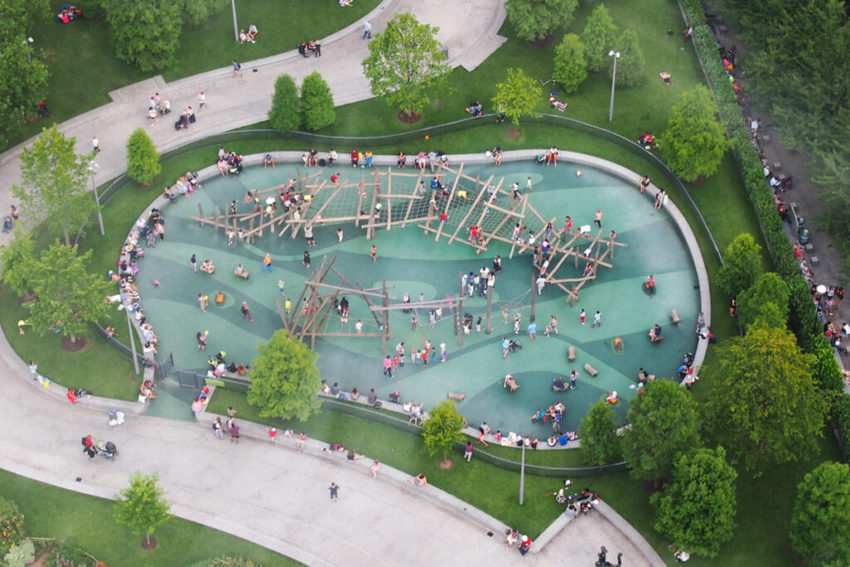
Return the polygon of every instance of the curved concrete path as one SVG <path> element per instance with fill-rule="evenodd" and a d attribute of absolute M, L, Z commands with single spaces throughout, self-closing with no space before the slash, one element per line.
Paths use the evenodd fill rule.
<path fill-rule="evenodd" d="M 234 78 L 228 61 L 221 61 L 226 67 L 167 83 L 159 76 L 110 92 L 113 102 L 82 114 L 59 125 L 64 135 L 76 137 L 78 153 L 91 152 L 91 138 L 96 135 L 102 149 L 95 160 L 99 166 L 95 181 L 100 184 L 117 177 L 126 170 L 126 142 L 133 130 L 141 126 L 147 130 L 161 153 L 175 149 L 187 143 L 265 120 L 278 75 L 287 73 L 299 82 L 307 75 L 317 70 L 330 85 L 336 106 L 372 98 L 369 83 L 363 74 L 361 63 L 368 54 L 368 41 L 362 38 L 362 20 L 322 40 L 322 58 L 304 58 L 294 51 L 254 61 L 242 61 L 242 78 Z M 437 38 L 449 51 L 449 64 L 472 70 L 494 52 L 506 40 L 496 34 L 505 19 L 504 0 L 385 0 L 364 19 L 371 21 L 373 34 L 382 31 L 388 20 L 398 13 L 411 12 L 422 22 L 439 27 Z M 33 138 L 0 155 L 0 205 L 5 212 L 11 199 L 10 186 L 20 179 L 20 154 Z M 197 122 L 187 129 L 176 132 L 172 126 L 181 108 L 190 105 L 197 109 L 197 94 L 200 90 L 206 93 L 206 109 L 196 111 Z M 169 100 L 174 112 L 150 127 L 145 116 L 148 100 L 157 91 L 164 100 Z M 11 237 L 7 234 L 0 234 L 0 246 Z"/>

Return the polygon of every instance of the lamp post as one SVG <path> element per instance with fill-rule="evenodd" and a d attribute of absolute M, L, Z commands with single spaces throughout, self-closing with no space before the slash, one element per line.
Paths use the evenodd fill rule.
<path fill-rule="evenodd" d="M 609 110 L 609 122 L 613 120 L 614 99 L 615 93 L 616 73 L 617 65 L 617 61 L 620 57 L 622 53 L 610 50 L 608 55 L 614 58 L 613 70 L 612 79 L 611 96 Z"/>
<path fill-rule="evenodd" d="M 90 174 L 95 201 L 97 208 L 97 213 L 100 232 L 101 236 L 105 235 L 105 231 L 103 222 L 99 197 L 95 180 L 95 174 L 99 166 L 93 159 L 89 163 L 88 169 Z"/>
<path fill-rule="evenodd" d="M 31 64 L 31 49 L 27 48 L 27 54 L 28 64 Z M 27 44 L 32 45 L 34 41 L 35 40 L 31 37 L 27 37 L 27 38 L 24 43 Z"/>
<path fill-rule="evenodd" d="M 239 32 L 238 28 L 236 8 L 235 4 L 235 0 L 231 0 L 233 18 L 234 30 L 235 39 L 238 43 L 239 39 Z"/>

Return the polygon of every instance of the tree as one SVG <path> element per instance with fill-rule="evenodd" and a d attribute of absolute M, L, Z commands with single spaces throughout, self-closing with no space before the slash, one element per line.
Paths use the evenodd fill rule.
<path fill-rule="evenodd" d="M 621 55 L 617 65 L 616 85 L 620 86 L 627 87 L 640 85 L 643 81 L 645 72 L 645 59 L 640 45 L 640 41 L 636 32 L 630 29 L 624 29 L 617 40 L 617 49 Z M 610 71 L 613 73 L 613 64 Z"/>
<path fill-rule="evenodd" d="M 760 472 L 767 464 L 796 461 L 809 455 L 809 448 L 821 436 L 826 413 L 826 404 L 813 379 L 812 372 L 815 362 L 815 357 L 800 350 L 793 335 L 785 329 L 755 327 L 750 328 L 746 335 L 729 339 L 718 351 L 718 364 L 702 369 L 703 375 L 712 381 L 713 387 L 709 392 L 706 407 L 706 415 L 718 437 L 731 456 L 743 462 L 749 471 Z"/>
<path fill-rule="evenodd" d="M 290 75 L 286 74 L 278 76 L 275 85 L 275 91 L 272 100 L 272 104 L 268 114 L 268 118 L 272 127 L 284 133 L 299 128 L 301 124 L 300 99 L 299 101 L 298 90 L 294 80 Z"/>
<path fill-rule="evenodd" d="M 32 145 L 21 153 L 21 184 L 12 185 L 12 193 L 21 201 L 24 211 L 33 218 L 45 218 L 50 229 L 60 228 L 67 245 L 71 243 L 71 232 L 83 227 L 97 210 L 97 206 L 87 189 L 90 172 L 89 168 L 93 155 L 82 156 L 75 153 L 75 138 L 67 138 L 54 127 L 44 130 Z"/>
<path fill-rule="evenodd" d="M 718 273 L 717 282 L 719 287 L 729 295 L 736 296 L 744 290 L 753 285 L 762 272 L 762 265 L 760 253 L 761 247 L 755 241 L 754 237 L 748 233 L 740 233 L 727 247 L 724 253 L 724 262 Z"/>
<path fill-rule="evenodd" d="M 508 0 L 506 7 L 506 14 L 509 21 L 516 31 L 517 37 L 526 41 L 543 41 L 552 35 L 554 31 L 567 26 L 572 20 L 573 14 L 578 4 L 578 0 Z"/>
<path fill-rule="evenodd" d="M 783 279 L 773 272 L 768 272 L 759 276 L 753 284 L 739 294 L 737 302 L 739 322 L 746 328 L 760 320 L 762 325 L 771 328 L 783 328 L 787 323 L 789 312 L 789 302 L 790 292 L 788 286 Z"/>
<path fill-rule="evenodd" d="M 30 269 L 34 260 L 34 249 L 30 234 L 24 234 L 20 229 L 16 229 L 14 239 L 0 250 L 0 261 L 2 261 L 2 281 L 9 286 L 18 297 L 26 296 L 30 291 L 29 282 Z"/>
<path fill-rule="evenodd" d="M 720 164 L 727 146 L 727 139 L 716 115 L 716 108 L 707 87 L 699 86 L 692 91 L 683 93 L 674 107 L 666 129 L 660 138 L 659 144 L 663 157 L 674 173 L 687 182 L 693 182 L 700 178 L 709 176 L 715 172 Z"/>
<path fill-rule="evenodd" d="M 116 498 L 114 517 L 117 522 L 130 527 L 134 534 L 144 533 L 147 545 L 151 546 L 151 536 L 157 527 L 163 524 L 172 518 L 169 502 L 166 500 L 163 489 L 157 485 L 158 474 L 147 476 L 138 471 L 130 479 L 129 487 L 121 491 Z"/>
<path fill-rule="evenodd" d="M 213 15 L 219 12 L 228 4 L 227 0 L 182 0 L 183 21 L 187 24 L 195 26 L 205 22 Z"/>
<path fill-rule="evenodd" d="M 316 363 L 318 356 L 302 342 L 289 336 L 286 330 L 280 329 L 264 344 L 258 347 L 258 354 L 253 363 L 254 368 L 250 371 L 251 383 L 247 393 L 247 399 L 250 404 L 258 406 L 260 417 L 305 420 L 320 409 L 320 404 L 317 394 L 321 386 L 319 368 Z"/>
<path fill-rule="evenodd" d="M 116 56 L 123 61 L 137 66 L 143 71 L 161 70 L 170 67 L 175 61 L 175 56 L 182 28 L 182 3 L 171 0 L 136 0 L 129 2 L 122 0 L 103 0 L 111 30 Z"/>
<path fill-rule="evenodd" d="M 430 414 L 423 424 L 423 440 L 431 456 L 442 452 L 442 461 L 448 461 L 448 452 L 456 443 L 464 438 L 462 431 L 464 424 L 463 416 L 457 413 L 454 403 L 448 399 L 440 403 Z"/>
<path fill-rule="evenodd" d="M 508 68 L 505 82 L 497 84 L 497 93 L 492 100 L 494 105 L 502 109 L 507 117 L 511 120 L 515 127 L 519 127 L 519 119 L 523 116 L 532 116 L 536 114 L 534 110 L 536 105 L 543 95 L 543 91 L 536 80 L 526 75 L 520 68 Z"/>
<path fill-rule="evenodd" d="M 674 465 L 671 483 L 664 491 L 652 495 L 651 502 L 656 508 L 655 529 L 671 541 L 677 547 L 708 557 L 715 557 L 723 544 L 733 537 L 735 527 L 736 503 L 735 470 L 726 462 L 724 448 L 718 447 L 714 449 L 699 449 L 680 456 Z"/>
<path fill-rule="evenodd" d="M 38 103 L 46 97 L 49 74 L 46 65 L 37 55 L 25 33 L 19 29 L 13 30 L 5 30 L 0 25 L 0 80 L 0 113 L 3 117 L 3 125 L 0 129 L 0 143 L 6 142 L 14 135 L 20 132 L 27 119 L 35 115 Z"/>
<path fill-rule="evenodd" d="M 587 61 L 585 55 L 585 47 L 577 34 L 567 34 L 556 48 L 553 77 L 561 86 L 565 93 L 574 93 L 587 77 Z"/>
<path fill-rule="evenodd" d="M 316 131 L 335 123 L 335 114 L 333 96 L 331 90 L 326 82 L 318 72 L 313 72 L 304 78 L 301 88 L 301 108 L 304 127 L 310 131 Z"/>
<path fill-rule="evenodd" d="M 581 34 L 581 40 L 585 47 L 588 70 L 596 72 L 600 71 L 605 65 L 610 50 L 618 50 L 619 46 L 615 46 L 618 29 L 604 4 L 600 4 L 591 13 Z"/>
<path fill-rule="evenodd" d="M 436 37 L 439 28 L 419 23 L 411 13 L 402 13 L 395 16 L 388 22 L 384 31 L 375 35 L 374 39 L 369 42 L 370 55 L 363 61 L 364 74 L 370 80 L 372 94 L 383 98 L 411 118 L 417 117 L 426 104 L 430 102 L 432 93 L 439 93 L 445 89 L 450 68 L 446 63 L 446 55 Z"/>
<path fill-rule="evenodd" d="M 644 393 L 632 400 L 626 417 L 631 426 L 624 431 L 622 442 L 623 455 L 630 465 L 632 476 L 640 480 L 649 480 L 656 481 L 668 477 L 679 454 L 701 445 L 699 433 L 699 421 L 695 402 L 688 391 L 675 382 L 664 380 L 655 380 L 648 384 Z"/>
<path fill-rule="evenodd" d="M 617 433 L 617 426 L 614 420 L 616 415 L 612 407 L 603 400 L 601 400 L 590 407 L 586 415 L 581 421 L 578 431 L 578 435 L 581 440 L 581 451 L 584 463 L 588 465 L 604 465 L 615 461 L 620 458 L 621 451 L 620 446 L 620 439 Z"/>
<path fill-rule="evenodd" d="M 807 565 L 836 567 L 850 564 L 850 540 L 847 536 L 847 527 L 850 523 L 850 467 L 847 463 L 824 462 L 807 474 L 797 488 L 797 494 L 791 520 L 790 538 L 794 548 L 805 560 Z"/>
<path fill-rule="evenodd" d="M 20 543 L 25 537 L 24 522 L 25 518 L 15 503 L 4 498 L 0 497 L 0 523 L 3 527 L 2 534 L 0 538 L 0 555 L 5 557 L 11 547 Z"/>
<path fill-rule="evenodd" d="M 137 128 L 131 135 L 126 144 L 127 152 L 127 175 L 140 184 L 146 186 L 150 186 L 156 176 L 160 173 L 162 168 L 159 162 L 160 157 L 151 138 L 143 128 Z"/>
<path fill-rule="evenodd" d="M 110 310 L 109 304 L 103 300 L 113 291 L 112 283 L 90 269 L 89 264 L 93 249 L 78 257 L 75 248 L 64 245 L 57 241 L 40 253 L 37 259 L 23 265 L 27 270 L 26 285 L 38 299 L 30 304 L 30 321 L 35 332 L 42 335 L 55 330 L 75 342 L 77 338 L 88 333 L 92 324 L 106 317 Z"/>

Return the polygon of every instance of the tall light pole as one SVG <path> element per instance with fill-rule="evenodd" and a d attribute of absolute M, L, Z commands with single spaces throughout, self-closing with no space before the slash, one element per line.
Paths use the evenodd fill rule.
<path fill-rule="evenodd" d="M 236 11 L 235 0 L 231 0 L 233 18 L 234 30 L 235 39 L 238 43 L 239 39 L 239 32 L 237 20 L 237 15 Z"/>
<path fill-rule="evenodd" d="M 97 213 L 100 232 L 101 236 L 105 235 L 104 227 L 98 193 L 95 178 L 95 174 L 99 166 L 94 160 L 90 160 L 88 168 L 90 174 L 94 196 L 97 207 Z"/>
<path fill-rule="evenodd" d="M 28 64 L 31 64 L 31 49 L 28 47 L 33 44 L 34 40 L 32 37 L 27 37 L 27 38 L 24 43 L 30 45 L 28 45 L 27 54 Z"/>
<path fill-rule="evenodd" d="M 610 50 L 608 55 L 614 58 L 613 70 L 612 79 L 611 96 L 609 110 L 609 122 L 613 120 L 614 99 L 615 93 L 616 73 L 617 65 L 617 61 L 620 57 L 622 53 Z"/>

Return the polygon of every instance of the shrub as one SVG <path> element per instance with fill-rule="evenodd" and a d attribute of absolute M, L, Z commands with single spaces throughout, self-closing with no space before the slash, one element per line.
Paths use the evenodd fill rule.
<path fill-rule="evenodd" d="M 553 77 L 561 86 L 565 93 L 575 92 L 587 76 L 587 62 L 585 56 L 585 48 L 578 35 L 574 34 L 566 34 L 556 49 Z"/>
<path fill-rule="evenodd" d="M 0 497 L 0 556 L 5 557 L 12 545 L 16 545 L 23 540 L 25 534 L 23 525 L 24 521 L 24 516 L 19 510 L 15 503 Z"/>
<path fill-rule="evenodd" d="M 316 131 L 335 123 L 335 114 L 333 97 L 330 89 L 326 82 L 318 72 L 313 72 L 304 78 L 301 88 L 301 108 L 304 127 L 309 131 Z"/>
<path fill-rule="evenodd" d="M 137 128 L 131 135 L 127 142 L 127 176 L 142 185 L 150 185 L 156 176 L 160 173 L 162 168 L 159 162 L 159 155 L 149 135 L 141 128 Z"/>
<path fill-rule="evenodd" d="M 272 104 L 268 114 L 268 118 L 271 126 L 281 132 L 285 132 L 299 128 L 301 124 L 300 105 L 297 86 L 291 76 L 285 74 L 279 76 L 276 81 Z"/>

